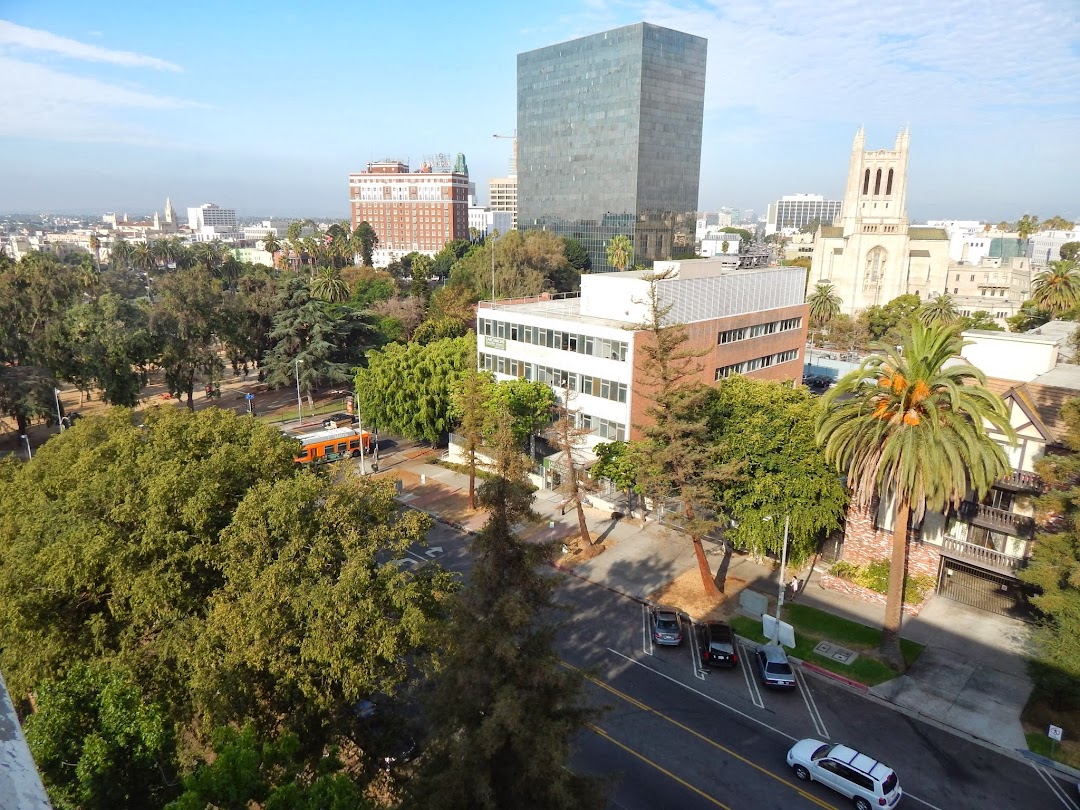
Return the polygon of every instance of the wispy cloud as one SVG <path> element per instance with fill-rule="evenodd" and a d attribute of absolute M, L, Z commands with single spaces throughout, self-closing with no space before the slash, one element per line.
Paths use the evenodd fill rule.
<path fill-rule="evenodd" d="M 705 37 L 710 41 L 706 106 L 712 112 L 731 106 L 751 105 L 761 112 L 763 128 L 793 117 L 806 122 L 835 121 L 948 122 L 966 118 L 968 123 L 997 121 L 1002 104 L 1025 104 L 1055 115 L 1063 101 L 1080 108 L 1076 77 L 1080 75 L 1080 20 L 1075 13 L 1075 0 L 953 0 L 945 5 L 938 0 L 920 0 L 884 6 L 856 0 L 825 0 L 810 4 L 802 0 L 760 0 L 756 3 L 731 4 L 728 0 L 632 0 L 606 9 L 611 26 L 628 22 L 627 15 Z M 597 9 L 587 2 L 578 22 L 599 24 Z"/>
<path fill-rule="evenodd" d="M 47 52 L 78 60 L 111 64 L 127 67 L 137 67 L 176 72 L 181 72 L 182 68 L 175 64 L 158 58 L 132 52 L 109 49 L 83 43 L 53 34 L 47 31 L 25 27 L 0 19 L 0 47 Z"/>

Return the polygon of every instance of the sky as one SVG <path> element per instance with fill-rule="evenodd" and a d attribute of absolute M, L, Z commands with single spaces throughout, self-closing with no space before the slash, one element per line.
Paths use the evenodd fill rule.
<path fill-rule="evenodd" d="M 865 125 L 867 149 L 890 148 L 901 125 L 912 128 L 907 210 L 912 219 L 1016 220 L 1024 213 L 1080 219 L 1080 5 L 1074 0 L 906 0 L 892 4 L 853 0 L 759 0 L 741 3 L 704 0 L 549 0 L 541 4 L 483 0 L 453 5 L 434 0 L 310 2 L 89 3 L 84 0 L 4 0 L 0 5 L 0 75 L 4 89 L 0 131 L 0 212 L 162 212 L 167 195 L 178 210 L 208 202 L 236 209 L 241 216 L 348 217 L 347 174 L 388 156 L 417 165 L 436 153 L 464 153 L 481 202 L 486 200 L 488 177 L 505 176 L 512 145 L 492 134 L 513 134 L 516 123 L 516 53 L 645 20 L 709 39 L 699 208 L 739 207 L 763 214 L 767 203 L 785 194 L 813 193 L 841 199 L 854 131 Z"/>

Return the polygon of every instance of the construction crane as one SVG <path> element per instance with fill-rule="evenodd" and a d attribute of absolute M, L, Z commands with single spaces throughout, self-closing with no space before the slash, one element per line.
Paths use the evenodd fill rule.
<path fill-rule="evenodd" d="M 511 176 L 516 176 L 517 172 L 517 133 L 516 128 L 513 135 L 493 134 L 494 139 L 508 139 L 513 141 L 512 150 L 512 157 L 509 166 Z"/>

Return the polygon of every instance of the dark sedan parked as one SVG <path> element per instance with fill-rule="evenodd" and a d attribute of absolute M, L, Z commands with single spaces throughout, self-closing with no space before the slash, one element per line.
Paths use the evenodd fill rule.
<path fill-rule="evenodd" d="M 727 624 L 718 622 L 697 625 L 697 637 L 701 658 L 705 665 L 733 667 L 738 665 L 738 658 L 731 629 Z"/>

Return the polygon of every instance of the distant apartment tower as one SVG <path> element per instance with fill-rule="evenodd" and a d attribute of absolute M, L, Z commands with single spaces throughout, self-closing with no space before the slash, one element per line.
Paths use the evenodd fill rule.
<path fill-rule="evenodd" d="M 646 264 L 692 249 L 698 200 L 707 43 L 706 39 L 644 22 L 518 54 L 518 227 L 523 230 L 540 229 L 579 239 L 588 250 L 594 272 L 614 269 L 607 262 L 607 245 L 614 235 L 628 235 L 634 248 L 634 261 Z"/>
<path fill-rule="evenodd" d="M 201 231 L 205 226 L 226 231 L 232 231 L 236 229 L 236 213 L 234 209 L 226 209 L 213 204 L 204 204 L 198 207 L 187 209 L 189 227 L 194 231 Z"/>
<path fill-rule="evenodd" d="M 511 215 L 512 229 L 518 229 L 518 178 L 514 175 L 502 178 L 493 178 L 489 180 L 489 209 L 494 212 L 505 212 Z"/>
<path fill-rule="evenodd" d="M 234 209 L 221 208 L 215 204 L 204 204 L 198 207 L 191 207 L 187 209 L 188 224 L 196 241 L 210 241 L 222 238 L 231 238 L 237 235 L 237 226 L 236 213 Z"/>
<path fill-rule="evenodd" d="M 841 214 L 842 202 L 838 200 L 827 200 L 821 195 L 805 194 L 785 195 L 776 202 L 768 205 L 765 234 L 769 235 L 789 229 L 800 229 L 812 223 L 830 225 Z"/>
<path fill-rule="evenodd" d="M 349 174 L 350 207 L 353 227 L 364 221 L 373 227 L 380 241 L 372 257 L 375 266 L 383 266 L 412 252 L 433 256 L 452 240 L 469 238 L 469 181 L 467 171 L 456 171 L 442 166 L 438 172 L 428 163 L 422 163 L 419 170 L 411 172 L 407 163 L 394 160 L 370 162 L 365 171 Z M 464 159 L 459 155 L 458 167 L 465 169 Z"/>

